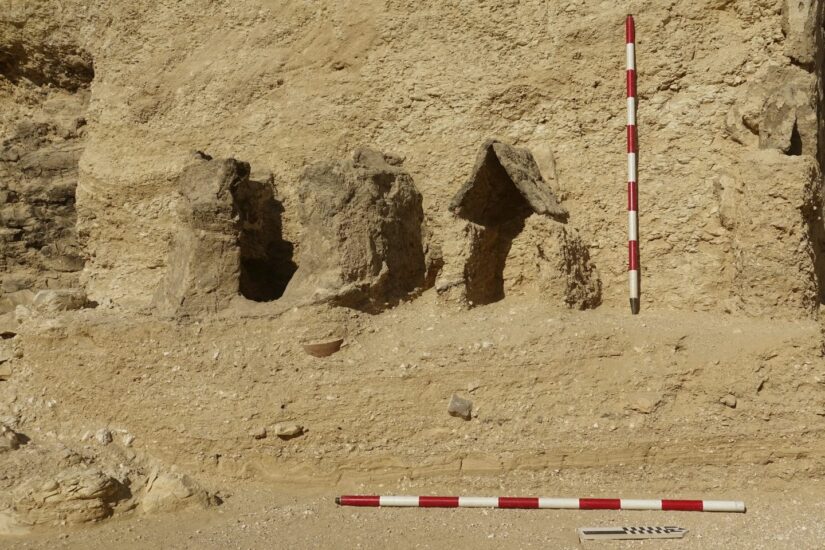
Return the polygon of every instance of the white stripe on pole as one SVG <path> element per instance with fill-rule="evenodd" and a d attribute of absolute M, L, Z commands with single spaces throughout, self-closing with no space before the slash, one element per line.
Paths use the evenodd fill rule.
<path fill-rule="evenodd" d="M 741 501 L 721 501 L 705 500 L 703 503 L 703 510 L 707 512 L 745 512 L 745 504 Z"/>
<path fill-rule="evenodd" d="M 459 507 L 482 508 L 497 508 L 499 502 L 498 497 L 467 497 L 463 496 L 459 498 Z"/>
<path fill-rule="evenodd" d="M 538 508 L 543 509 L 580 509 L 580 504 L 579 499 L 573 498 L 539 498 Z"/>
<path fill-rule="evenodd" d="M 637 181 L 637 170 L 636 153 L 628 153 L 628 177 L 629 181 L 633 181 L 633 182 Z"/>
<path fill-rule="evenodd" d="M 650 500 L 628 499 L 621 499 L 621 510 L 662 510 L 662 500 Z"/>
<path fill-rule="evenodd" d="M 633 210 L 628 211 L 629 225 L 629 234 L 628 241 L 638 241 L 638 230 L 637 211 Z"/>
<path fill-rule="evenodd" d="M 639 279 L 637 270 L 629 270 L 630 296 L 632 298 L 639 298 Z"/>
<path fill-rule="evenodd" d="M 635 97 L 628 97 L 627 100 L 627 116 L 628 120 L 627 125 L 630 126 L 636 126 L 636 112 Z"/>
<path fill-rule="evenodd" d="M 635 70 L 635 44 L 631 43 L 627 43 L 627 48 L 626 52 L 627 58 L 627 70 Z"/>
<path fill-rule="evenodd" d="M 399 507 L 419 507 L 419 496 L 380 496 L 380 506 Z"/>

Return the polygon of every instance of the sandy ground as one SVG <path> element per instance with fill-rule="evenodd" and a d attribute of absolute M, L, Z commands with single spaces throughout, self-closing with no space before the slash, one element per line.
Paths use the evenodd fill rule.
<path fill-rule="evenodd" d="M 724 496 L 743 498 L 749 507 L 746 514 L 611 511 L 380 509 L 344 508 L 334 505 L 334 490 L 298 491 L 287 488 L 242 487 L 222 506 L 206 511 L 193 511 L 172 515 L 117 520 L 82 530 L 56 530 L 25 539 L 0 541 L 0 547 L 35 549 L 68 548 L 98 549 L 113 548 L 374 548 L 553 548 L 564 549 L 589 548 L 780 549 L 813 549 L 825 547 L 825 525 L 821 520 L 825 511 L 825 484 L 817 482 L 788 484 L 781 490 L 748 487 L 725 492 Z M 674 525 L 690 530 L 684 539 L 661 541 L 595 541 L 579 542 L 576 529 L 580 527 Z M 502 494 L 489 480 L 476 484 L 475 494 Z M 645 484 L 647 497 L 668 490 L 662 482 Z M 438 492 L 443 485 L 429 482 L 418 487 L 423 491 Z M 562 490 L 567 495 L 583 494 L 565 486 Z M 392 487 L 373 485 L 377 489 L 393 493 Z M 462 487 L 454 482 L 447 486 L 457 492 Z"/>
<path fill-rule="evenodd" d="M 528 297 L 516 297 L 468 312 L 441 307 L 428 295 L 381 316 L 358 315 L 345 310 L 228 312 L 225 316 L 187 325 L 142 317 L 114 319 L 107 311 L 90 311 L 23 325 L 14 376 L 3 388 L 14 397 L 29 444 L 8 456 L 16 468 L 4 483 L 27 477 L 26 462 L 41 453 L 38 476 L 60 469 L 50 453 L 55 445 L 67 445 L 100 466 L 121 464 L 135 477 L 149 458 L 188 473 L 224 499 L 222 506 L 157 515 L 119 509 L 114 518 L 93 526 L 39 527 L 31 536 L 0 541 L 3 548 L 480 548 L 579 547 L 575 528 L 589 526 L 677 525 L 691 530 L 683 541 L 586 543 L 586 548 L 821 548 L 825 546 L 822 424 L 823 370 L 817 324 L 659 311 L 631 318 L 624 311 L 574 312 L 551 308 Z M 513 496 L 736 499 L 747 501 L 747 514 L 339 508 L 333 502 L 337 494 L 442 494 Z M 323 360 L 307 356 L 298 343 L 307 330 L 321 331 L 345 328 L 347 342 L 341 351 Z M 82 435 L 103 425 L 135 435 L 132 447 L 82 440 Z M 253 438 L 255 430 L 285 421 L 299 422 L 307 431 L 297 439 Z M 474 401 L 474 417 L 467 421 L 447 415 L 447 402 L 454 391 Z"/>

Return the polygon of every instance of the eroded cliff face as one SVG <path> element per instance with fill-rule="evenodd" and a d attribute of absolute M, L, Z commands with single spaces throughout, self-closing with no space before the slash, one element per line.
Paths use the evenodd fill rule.
<path fill-rule="evenodd" d="M 177 222 L 175 183 L 195 150 L 246 161 L 272 185 L 283 206 L 283 238 L 300 254 L 300 228 L 296 213 L 299 177 L 304 167 L 319 160 L 342 158 L 364 143 L 398 155 L 420 191 L 433 248 L 459 239 L 447 204 L 470 174 L 478 147 L 490 136 L 533 151 L 545 179 L 568 210 L 602 282 L 602 304 L 620 307 L 626 300 L 623 18 L 628 11 L 636 14 L 638 31 L 641 241 L 644 307 L 738 312 L 789 317 L 814 315 L 820 302 L 821 196 L 821 5 L 820 1 L 745 0 L 574 2 L 545 1 L 458 3 L 361 0 L 347 3 L 246 0 L 240 2 L 138 1 L 123 5 L 68 0 L 64 2 L 13 2 L 2 31 L 3 103 L 16 104 L 2 119 L 3 136 L 12 139 L 18 122 L 42 115 L 44 122 L 69 121 L 55 147 L 80 151 L 76 211 L 84 265 L 82 281 L 92 297 L 132 308 L 147 304 L 165 271 Z M 87 124 L 78 137 L 66 137 L 81 115 Z M 504 288 L 520 293 L 518 281 L 508 281 Z M 514 265 L 530 261 L 514 256 Z"/>
<path fill-rule="evenodd" d="M 59 9 L 43 9 L 45 4 L 4 2 L 0 28 L 0 181 L 0 269 L 3 275 L 0 291 L 0 313 L 12 309 L 19 303 L 28 303 L 38 289 L 77 286 L 79 273 L 84 267 L 84 254 L 76 232 L 75 192 L 78 180 L 78 162 L 85 143 L 86 121 L 84 117 L 94 72 L 91 54 L 82 48 L 79 28 L 71 15 L 66 15 L 64 29 L 59 23 L 64 11 Z"/>

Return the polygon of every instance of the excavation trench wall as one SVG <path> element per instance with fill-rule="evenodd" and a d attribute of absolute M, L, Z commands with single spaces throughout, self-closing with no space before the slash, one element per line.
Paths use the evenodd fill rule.
<path fill-rule="evenodd" d="M 146 305 L 165 271 L 175 225 L 174 181 L 196 149 L 220 158 L 241 158 L 262 171 L 270 171 L 283 208 L 282 240 L 294 244 L 293 257 L 300 255 L 300 227 L 295 215 L 299 176 L 307 164 L 342 157 L 364 144 L 399 156 L 421 192 L 432 249 L 451 238 L 449 200 L 470 173 L 478 146 L 491 136 L 533 152 L 543 175 L 571 215 L 602 279 L 603 306 L 626 306 L 625 102 L 623 21 L 627 10 L 636 14 L 638 34 L 641 246 L 645 308 L 714 311 L 790 317 L 815 315 L 821 296 L 816 274 L 822 272 L 819 214 L 821 147 L 821 3 L 773 0 L 672 2 L 641 0 L 614 6 L 591 0 L 571 5 L 530 0 L 511 5 L 362 0 L 344 5 L 329 0 L 311 4 L 253 0 L 203 4 L 192 0 L 140 0 L 126 5 L 62 2 L 58 13 L 49 1 L 26 2 L 26 16 L 43 30 L 56 28 L 58 20 L 76 31 L 78 48 L 94 57 L 94 81 L 87 116 L 86 145 L 79 163 L 78 223 L 87 259 L 82 280 L 93 297 L 130 308 Z M 13 80 L 26 81 L 26 72 L 17 68 Z"/>

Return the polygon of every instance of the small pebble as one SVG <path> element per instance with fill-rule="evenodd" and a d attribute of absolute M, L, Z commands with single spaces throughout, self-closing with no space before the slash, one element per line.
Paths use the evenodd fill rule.
<path fill-rule="evenodd" d="M 106 445 L 110 444 L 113 440 L 110 430 L 102 428 L 96 432 L 94 438 L 102 445 Z"/>
<path fill-rule="evenodd" d="M 735 409 L 737 405 L 737 401 L 736 397 L 731 394 L 729 394 L 720 399 L 721 403 L 730 408 Z"/>
<path fill-rule="evenodd" d="M 274 426 L 274 431 L 277 436 L 281 438 L 289 438 L 298 436 L 303 434 L 304 428 L 298 424 L 292 423 L 280 423 Z"/>
<path fill-rule="evenodd" d="M 468 421 L 471 417 L 472 409 L 473 405 L 471 401 L 463 398 L 455 394 L 453 394 L 448 406 L 448 412 L 451 416 L 463 418 Z"/>

